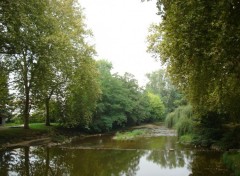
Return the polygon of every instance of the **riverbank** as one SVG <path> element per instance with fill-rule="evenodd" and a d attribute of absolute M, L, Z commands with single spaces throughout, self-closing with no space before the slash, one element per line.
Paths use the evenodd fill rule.
<path fill-rule="evenodd" d="M 68 143 L 72 140 L 77 137 L 89 137 L 97 135 L 102 135 L 100 134 L 93 134 L 85 133 L 77 129 L 69 129 L 61 127 L 56 124 L 52 124 L 52 126 L 46 126 L 42 123 L 35 123 L 30 125 L 30 129 L 24 129 L 22 125 L 14 125 L 10 126 L 0 127 L 0 148 L 10 148 L 28 146 L 51 146 L 60 145 L 64 143 Z M 140 130 L 149 131 L 151 132 L 144 135 L 157 136 L 175 136 L 177 131 L 168 129 L 161 123 L 156 124 L 143 124 L 138 126 L 130 127 L 126 129 L 121 130 L 118 132 L 125 131 L 129 131 Z M 159 128 L 161 125 L 161 129 Z"/>
<path fill-rule="evenodd" d="M 106 161 L 110 161 L 107 165 L 119 166 L 119 161 L 126 164 L 125 168 L 129 171 L 129 168 L 136 165 L 130 163 L 139 163 L 135 166 L 145 170 L 146 170 L 149 175 L 149 170 L 153 170 L 153 174 L 158 173 L 166 174 L 163 170 L 163 168 L 167 168 L 168 172 L 176 173 L 176 167 L 178 174 L 180 168 L 184 173 L 181 175 L 188 175 L 201 172 L 202 175 L 208 175 L 209 171 L 214 172 L 213 176 L 230 176 L 230 173 L 223 163 L 222 157 L 223 151 L 201 150 L 193 147 L 187 147 L 187 148 L 179 143 L 176 134 L 176 130 L 167 129 L 163 124 L 144 124 L 144 125 L 132 127 L 118 132 L 125 134 L 129 132 L 134 133 L 135 130 L 145 131 L 140 136 L 136 135 L 134 139 L 125 138 L 122 140 L 113 140 L 116 132 L 109 134 L 84 134 L 75 130 L 65 129 L 54 126 L 47 127 L 38 134 L 40 136 L 33 136 L 26 140 L 21 139 L 20 134 L 16 134 L 19 136 L 17 144 L 15 140 L 13 140 L 1 149 L 0 156 L 12 155 L 16 163 L 23 158 L 30 162 L 28 164 L 37 168 L 40 165 L 33 165 L 37 163 L 42 163 L 41 169 L 45 167 L 52 167 L 53 165 L 46 164 L 46 163 L 62 161 L 69 164 L 61 163 L 64 167 L 69 165 L 75 167 L 75 168 L 91 166 L 96 169 L 101 162 L 106 166 Z M 228 162 L 227 166 L 237 173 L 234 163 L 238 163 L 236 159 L 231 156 L 224 161 Z M 28 135 L 33 132 L 36 134 L 37 130 L 35 127 L 28 130 L 21 128 L 19 130 L 27 131 Z M 5 166 L 13 167 L 10 164 L 14 162 L 6 160 Z M 68 168 L 65 168 L 69 173 L 73 171 Z M 89 172 L 85 175 L 93 175 L 93 172 Z M 92 168 L 86 168 L 87 171 L 92 171 Z M 156 170 L 156 163 L 159 165 L 158 170 Z M 148 162 L 147 166 L 140 164 Z M 42 157 L 46 157 L 43 162 L 41 160 Z M 151 169 L 149 169 L 149 165 L 153 165 Z M 77 162 L 77 166 L 73 165 Z M 27 171 L 30 167 L 26 167 Z M 75 171 L 72 175 L 76 175 Z M 90 165 L 85 163 L 91 163 Z"/>
<path fill-rule="evenodd" d="M 53 127 L 38 128 L 30 127 L 30 129 L 25 129 L 21 126 L 9 126 L 11 127 L 5 126 L 7 127 L 0 127 L 0 148 L 10 147 L 14 147 L 16 143 L 17 145 L 15 146 L 20 146 L 17 144 L 22 143 L 23 143 L 27 141 L 32 141 L 38 139 L 38 140 L 43 138 L 50 137 L 51 131 Z M 23 145 L 27 145 L 26 143 Z"/>
<path fill-rule="evenodd" d="M 33 124 L 30 124 L 30 129 L 25 129 L 20 125 L 0 127 L 0 148 L 17 147 L 27 146 L 48 145 L 56 145 L 64 142 L 70 138 L 72 136 L 80 135 L 84 135 L 84 133 L 75 130 L 62 128 L 56 124 L 54 124 L 51 126 L 46 126 L 42 123 L 37 123 Z"/>

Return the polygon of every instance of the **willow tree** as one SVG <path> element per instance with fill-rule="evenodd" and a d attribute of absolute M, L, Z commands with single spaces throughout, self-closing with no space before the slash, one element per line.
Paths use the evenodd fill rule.
<path fill-rule="evenodd" d="M 222 0 L 216 1 L 196 0 L 158 0 L 159 13 L 162 18 L 161 24 L 153 26 L 149 40 L 149 51 L 155 54 L 156 57 L 160 57 L 163 63 L 167 64 L 170 75 L 175 84 L 184 91 L 195 108 L 200 114 L 204 114 L 210 111 L 214 112 L 227 114 L 235 119 L 239 117 L 240 111 L 240 102 L 238 101 L 240 97 L 240 49 L 240 31 L 239 33 L 240 23 L 239 19 L 240 13 L 240 0 L 234 0 L 230 1 Z"/>

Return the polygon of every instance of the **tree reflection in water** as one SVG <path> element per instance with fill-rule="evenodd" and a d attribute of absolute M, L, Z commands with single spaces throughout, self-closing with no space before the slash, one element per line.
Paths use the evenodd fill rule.
<path fill-rule="evenodd" d="M 196 152 L 191 163 L 190 162 L 189 167 L 192 171 L 192 176 L 204 176 L 202 175 L 211 176 L 227 176 L 232 175 L 226 168 L 223 164 L 221 158 L 222 158 L 222 154 L 221 152 L 203 151 L 201 152 Z"/>
<path fill-rule="evenodd" d="M 144 155 L 145 151 L 141 150 L 85 150 L 62 149 L 56 148 L 30 147 L 23 147 L 25 148 L 16 149 L 0 153 L 0 162 L 1 160 L 0 174 L 1 176 L 10 175 L 27 175 L 25 176 L 34 175 L 38 176 L 59 175 L 79 175 L 79 174 L 89 176 L 95 175 L 100 176 L 111 175 L 125 175 L 132 176 L 136 174 L 141 156 Z"/>
<path fill-rule="evenodd" d="M 123 175 L 127 176 L 144 175 L 150 171 L 154 175 L 162 173 L 166 175 L 187 175 L 192 172 L 193 176 L 207 175 L 208 176 L 227 176 L 231 174 L 226 170 L 221 161 L 221 153 L 213 152 L 201 152 L 188 149 L 183 149 L 176 144 L 176 138 L 172 137 L 155 137 L 153 138 L 138 139 L 138 141 L 116 142 L 109 140 L 103 141 L 100 147 L 98 144 L 91 148 L 86 149 L 73 147 L 60 148 L 56 147 L 51 148 L 43 147 L 26 147 L 1 151 L 0 152 L 0 175 L 3 176 L 13 175 L 36 176 L 48 176 L 69 175 L 94 176 Z M 90 140 L 89 138 L 84 144 L 82 141 L 83 146 L 89 144 Z"/>
<path fill-rule="evenodd" d="M 148 160 L 153 162 L 154 163 L 158 164 L 160 167 L 164 168 L 168 168 L 172 169 L 177 167 L 181 168 L 186 166 L 190 161 L 191 160 L 191 156 L 192 154 L 186 151 L 173 151 L 166 150 L 162 151 L 151 151 L 147 158 Z"/>

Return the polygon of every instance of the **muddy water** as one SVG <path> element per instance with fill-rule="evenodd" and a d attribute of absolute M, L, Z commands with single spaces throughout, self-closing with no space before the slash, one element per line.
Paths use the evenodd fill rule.
<path fill-rule="evenodd" d="M 154 128 L 153 131 L 153 135 L 149 135 L 135 140 L 123 141 L 119 141 L 113 140 L 111 135 L 90 137 L 83 139 L 75 139 L 73 143 L 64 146 L 48 148 L 46 147 L 27 147 L 11 149 L 3 151 L 0 151 L 0 176 L 13 175 L 35 175 L 37 176 L 52 175 L 93 176 L 165 176 L 187 176 L 191 175 L 198 176 L 227 176 L 231 173 L 226 169 L 222 163 L 221 158 L 222 152 L 217 152 L 187 148 L 182 146 L 177 143 L 177 139 L 171 131 L 167 132 L 164 128 L 158 129 Z"/>

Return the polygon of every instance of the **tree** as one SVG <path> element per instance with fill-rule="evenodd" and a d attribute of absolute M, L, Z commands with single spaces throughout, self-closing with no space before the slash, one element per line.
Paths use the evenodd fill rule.
<path fill-rule="evenodd" d="M 149 121 L 156 121 L 163 120 L 163 116 L 164 114 L 165 108 L 163 103 L 158 95 L 155 95 L 149 92 L 148 95 L 149 100 L 150 104 L 150 114 Z"/>
<path fill-rule="evenodd" d="M 156 71 L 155 71 L 146 75 L 149 80 L 149 81 L 146 86 L 146 90 L 156 95 L 160 96 L 160 98 L 162 101 L 165 107 L 165 115 L 171 112 L 180 105 L 184 102 L 183 96 L 173 85 L 165 69 L 161 69 Z"/>
<path fill-rule="evenodd" d="M 0 60 L 0 116 L 6 116 L 6 115 L 8 112 L 8 107 L 10 98 L 8 86 L 8 73 L 6 69 L 7 68 L 4 68 L 3 64 Z"/>
<path fill-rule="evenodd" d="M 95 114 L 94 113 L 94 118 L 92 126 L 93 126 L 94 130 L 101 131 L 107 131 L 111 130 L 115 126 L 124 126 L 127 120 L 127 118 L 125 114 L 125 108 L 127 104 L 127 96 L 126 91 L 123 87 L 122 84 L 123 84 L 116 74 L 114 75 L 111 74 L 112 64 L 109 62 L 105 60 L 101 60 L 97 62 L 98 69 L 100 76 L 99 80 L 102 93 L 100 99 L 97 104 L 97 108 Z"/>
<path fill-rule="evenodd" d="M 33 84 L 37 79 L 36 70 L 38 69 L 39 65 L 44 58 L 46 49 L 48 45 L 48 41 L 47 37 L 51 31 L 50 18 L 45 16 L 45 9 L 47 5 L 46 1 L 37 2 L 33 1 L 26 3 L 22 1 L 5 1 L 1 3 L 1 14 L 2 18 L 1 29 L 2 38 L 1 47 L 1 51 L 2 55 L 7 62 L 10 63 L 12 74 L 14 75 L 14 80 L 17 85 L 23 104 L 24 127 L 29 129 L 29 114 L 31 107 L 31 92 Z"/>
<path fill-rule="evenodd" d="M 91 33 L 85 28 L 84 19 L 80 5 L 75 1 L 69 0 L 67 1 L 51 1 L 50 5 L 55 8 L 50 8 L 49 12 L 50 16 L 53 12 L 55 15 L 53 19 L 56 28 L 54 37 L 56 42 L 54 44 L 48 55 L 49 61 L 44 63 L 39 71 L 42 76 L 38 82 L 37 90 L 34 91 L 37 93 L 37 100 L 40 96 L 40 102 L 44 102 L 46 114 L 46 125 L 50 125 L 50 109 L 49 102 L 53 96 L 61 95 L 63 99 L 67 99 L 75 91 L 77 86 L 79 88 L 78 95 L 73 98 L 80 99 L 85 106 L 86 107 L 79 108 L 83 111 L 87 111 L 87 109 L 94 105 L 99 93 L 98 84 L 96 83 L 97 75 L 94 62 L 92 58 L 95 52 L 92 46 L 89 45 L 85 40 L 86 37 L 90 37 Z M 72 124 L 74 115 L 68 115 L 70 120 L 64 120 L 64 124 Z M 82 96 L 87 96 L 84 101 Z M 92 95 L 89 94 L 90 91 L 92 91 Z M 71 104 L 69 100 L 67 104 Z M 87 118 L 82 115 L 82 118 Z M 65 111 L 65 117 L 67 116 Z"/>
<path fill-rule="evenodd" d="M 29 128 L 29 113 L 34 104 L 36 99 L 40 98 L 40 101 L 45 101 L 46 111 L 46 124 L 49 125 L 49 102 L 53 94 L 59 94 L 59 91 L 67 97 L 72 90 L 73 81 L 81 81 L 81 91 L 86 90 L 89 85 L 89 91 L 94 89 L 98 90 L 97 85 L 95 82 L 96 72 L 94 72 L 94 64 L 92 57 L 94 50 L 84 39 L 90 35 L 83 22 L 83 17 L 79 4 L 74 0 L 57 0 L 49 1 L 45 0 L 40 2 L 32 1 L 26 2 L 18 0 L 16 1 L 6 1 L 2 2 L 0 7 L 2 19 L 1 26 L 1 52 L 4 59 L 11 67 L 10 69 L 14 78 L 18 92 L 19 97 L 22 101 L 23 105 L 24 128 Z M 75 73 L 82 78 L 78 80 L 72 78 Z M 93 96 L 95 98 L 84 99 L 89 100 L 96 99 L 97 96 Z M 94 80 L 89 81 L 90 77 Z M 97 95 L 99 91 L 95 91 Z M 90 103 L 85 103 L 89 105 Z"/>
<path fill-rule="evenodd" d="M 65 107 L 66 111 L 65 110 L 66 116 L 63 120 L 64 124 L 69 127 L 74 127 L 79 126 L 83 128 L 89 128 L 89 126 L 92 121 L 93 112 L 95 111 L 97 101 L 99 98 L 100 93 L 100 89 L 98 79 L 98 74 L 95 61 L 90 57 L 85 57 L 77 59 L 76 65 L 76 69 L 71 70 L 73 71 L 71 76 L 69 85 L 67 86 L 66 101 Z"/>
<path fill-rule="evenodd" d="M 239 49 L 240 43 L 240 34 L 239 32 L 240 22 L 238 18 L 240 14 L 240 5 L 239 0 L 227 1 L 223 0 L 215 1 L 206 1 L 204 0 L 192 1 L 173 0 L 175 1 L 158 0 L 159 13 L 162 17 L 162 23 L 152 27 L 152 32 L 149 38 L 149 51 L 155 54 L 155 56 L 160 57 L 163 62 L 167 63 L 169 73 L 173 81 L 187 96 L 194 108 L 201 116 L 210 111 L 214 112 L 227 114 L 234 119 L 239 119 L 240 109 L 240 104 L 238 100 L 240 97 L 240 80 L 240 64 L 239 59 L 240 53 Z"/>
<path fill-rule="evenodd" d="M 122 76 L 116 74 L 111 74 L 112 64 L 105 60 L 98 60 L 97 64 L 100 76 L 99 80 L 102 93 L 100 98 L 97 104 L 97 108 L 93 118 L 92 129 L 96 131 L 107 131 L 121 127 L 129 125 L 135 125 L 140 123 L 147 119 L 149 114 L 148 107 L 149 103 L 146 95 L 142 89 L 138 85 L 137 81 L 132 74 L 126 73 Z"/>

